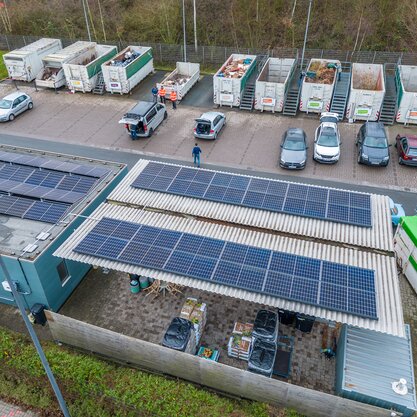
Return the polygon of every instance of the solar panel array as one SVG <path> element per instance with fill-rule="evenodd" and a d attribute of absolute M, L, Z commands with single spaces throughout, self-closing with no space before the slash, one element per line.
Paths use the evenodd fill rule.
<path fill-rule="evenodd" d="M 108 173 L 109 169 L 102 167 L 97 167 L 72 163 L 73 162 L 60 161 L 56 159 L 51 159 L 32 155 L 9 152 L 4 152 L 0 152 L 0 161 L 15 164 L 24 165 L 28 166 L 75 174 L 100 178 Z"/>
<path fill-rule="evenodd" d="M 300 302 L 364 317 L 377 319 L 374 271 L 316 259 L 205 237 L 107 218 L 103 218 L 73 250 L 80 253 L 191 277 Z"/>
<path fill-rule="evenodd" d="M 191 197 L 254 208 L 350 224 L 367 227 L 372 227 L 371 203 L 370 195 L 353 192 L 344 191 L 274 180 L 263 179 L 233 174 L 217 173 L 213 171 L 172 165 L 153 162 L 149 162 L 132 184 L 133 187 Z"/>
<path fill-rule="evenodd" d="M 69 204 L 49 202 L 34 200 L 22 197 L 17 197 L 4 194 L 0 194 L 0 213 L 16 217 L 33 220 L 36 220 L 55 224 L 66 213 L 70 206 Z"/>

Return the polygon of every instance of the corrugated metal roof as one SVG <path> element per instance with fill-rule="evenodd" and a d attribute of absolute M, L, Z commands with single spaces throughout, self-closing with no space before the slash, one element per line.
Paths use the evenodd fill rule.
<path fill-rule="evenodd" d="M 405 337 L 399 337 L 370 331 L 362 329 L 348 327 L 345 341 L 344 376 L 342 389 L 363 394 L 364 395 L 401 405 L 417 411 L 412 350 L 408 325 L 406 328 Z M 392 382 L 399 381 L 400 378 L 405 378 L 409 389 L 408 394 L 404 395 L 399 395 L 392 390 Z"/>
<path fill-rule="evenodd" d="M 103 203 L 56 252 L 55 256 L 121 271 L 150 276 L 161 280 L 259 303 L 311 315 L 323 319 L 352 325 L 396 335 L 404 336 L 404 328 L 403 315 L 395 261 L 393 257 L 362 251 L 356 249 L 333 246 L 236 227 L 165 214 L 136 209 L 108 203 Z M 286 300 L 275 297 L 199 280 L 192 278 L 135 266 L 126 263 L 111 261 L 92 256 L 83 255 L 72 251 L 102 217 L 107 217 L 146 224 L 158 227 L 201 235 L 254 246 L 306 256 L 375 270 L 375 280 L 377 295 L 378 320 L 372 320 L 345 313 L 337 312 L 314 306 Z"/>
<path fill-rule="evenodd" d="M 319 239 L 325 241 L 338 243 L 384 251 L 393 252 L 393 236 L 388 197 L 374 194 L 371 195 L 372 213 L 372 227 L 368 228 L 287 214 L 280 213 L 199 199 L 158 192 L 139 189 L 130 185 L 150 161 L 140 160 L 112 193 L 108 197 L 108 201 L 116 201 L 126 204 L 150 207 L 242 225 L 272 230 L 291 235 Z"/>

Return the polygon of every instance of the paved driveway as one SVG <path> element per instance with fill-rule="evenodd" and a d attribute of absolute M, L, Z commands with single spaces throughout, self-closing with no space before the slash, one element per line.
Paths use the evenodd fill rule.
<path fill-rule="evenodd" d="M 153 155 L 166 155 L 179 159 L 190 160 L 194 140 L 192 134 L 193 120 L 206 110 L 210 95 L 211 81 L 207 75 L 193 88 L 184 102 L 175 112 L 168 104 L 169 117 L 157 130 L 152 138 L 132 141 L 118 121 L 123 113 L 133 105 L 135 101 L 131 96 L 98 96 L 90 94 L 46 91 L 35 92 L 32 87 L 21 88 L 33 95 L 35 103 L 35 108 L 19 117 L 12 123 L 1 124 L 1 131 L 6 133 L 80 144 L 117 150 L 125 150 Z M 417 169 L 398 165 L 395 148 L 390 148 L 392 159 L 387 168 L 380 168 L 361 166 L 356 163 L 357 153 L 354 143 L 359 124 L 342 123 L 340 127 L 343 141 L 341 159 L 336 165 L 328 166 L 316 163 L 312 160 L 313 136 L 318 123 L 318 117 L 305 115 L 292 118 L 266 113 L 246 112 L 235 109 L 223 108 L 228 120 L 227 126 L 216 141 L 198 141 L 203 151 L 201 162 L 230 166 L 274 172 L 284 173 L 278 166 L 280 139 L 284 131 L 290 127 L 301 127 L 306 131 L 310 145 L 308 162 L 305 170 L 299 172 L 285 171 L 288 176 L 292 176 L 333 180 L 361 184 L 368 184 L 405 189 L 416 189 Z M 155 80 L 163 77 L 164 73 L 158 73 L 141 83 L 134 93 L 134 97 L 146 98 Z M 417 127 L 406 128 L 397 125 L 388 128 L 389 136 L 392 142 L 397 132 L 402 131 L 417 133 Z M 13 86 L 0 84 L 0 94 L 12 90 Z"/>

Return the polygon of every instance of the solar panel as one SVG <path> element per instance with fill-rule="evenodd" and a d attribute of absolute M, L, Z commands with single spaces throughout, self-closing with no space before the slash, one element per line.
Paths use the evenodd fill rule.
<path fill-rule="evenodd" d="M 370 318 L 377 319 L 375 280 L 374 271 L 287 253 L 270 250 L 221 240 L 108 218 L 103 218 L 74 249 L 75 252 L 91 255 L 191 277 L 300 302 Z M 0 213 L 2 209 L 2 199 L 0 195 Z"/>
<path fill-rule="evenodd" d="M 301 216 L 309 217 L 365 227 L 372 227 L 372 219 L 370 195 L 347 191 L 328 189 L 323 187 L 306 185 L 251 177 L 234 174 L 217 173 L 209 170 L 177 166 L 154 162 L 149 162 L 132 184 L 133 187 L 225 203 Z"/>
<path fill-rule="evenodd" d="M 46 202 L 40 201 L 35 201 L 22 217 L 25 219 L 36 220 L 45 222 L 50 223 L 57 223 L 63 216 L 70 206 L 65 204 L 53 203 Z"/>
<path fill-rule="evenodd" d="M 103 167 L 96 167 L 78 164 L 70 162 L 62 161 L 40 157 L 10 152 L 0 152 L 0 161 L 26 166 L 70 173 L 74 173 L 91 177 L 100 178 L 103 176 L 107 175 L 110 170 Z"/>

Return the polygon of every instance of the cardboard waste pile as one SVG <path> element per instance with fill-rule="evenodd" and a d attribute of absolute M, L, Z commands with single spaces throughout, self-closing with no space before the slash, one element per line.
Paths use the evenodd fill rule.
<path fill-rule="evenodd" d="M 243 77 L 247 70 L 250 66 L 252 62 L 252 58 L 244 58 L 246 59 L 232 60 L 222 68 L 218 75 L 219 77 L 230 78 L 236 78 L 238 79 Z"/>
<path fill-rule="evenodd" d="M 193 324 L 193 328 L 195 336 L 195 341 L 196 347 L 199 343 L 206 323 L 207 317 L 207 308 L 205 303 L 199 303 L 197 299 L 189 297 L 191 298 L 187 298 L 182 308 L 180 315 L 181 318 L 188 320 Z"/>
<path fill-rule="evenodd" d="M 175 75 L 168 79 L 163 82 L 164 86 L 169 87 L 176 85 L 174 86 L 181 86 L 185 84 L 189 81 L 191 77 L 189 76 L 184 75 L 180 74 L 175 74 Z"/>
<path fill-rule="evenodd" d="M 321 84 L 332 84 L 334 80 L 336 70 L 333 68 L 327 68 L 329 62 L 325 61 L 312 61 L 310 65 L 306 74 L 305 82 Z"/>
<path fill-rule="evenodd" d="M 228 356 L 243 360 L 248 361 L 252 343 L 253 324 L 236 322 L 233 329 L 231 338 L 229 339 L 228 348 Z"/>

